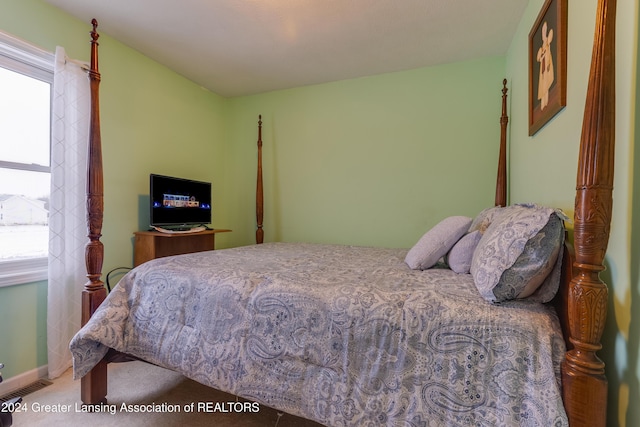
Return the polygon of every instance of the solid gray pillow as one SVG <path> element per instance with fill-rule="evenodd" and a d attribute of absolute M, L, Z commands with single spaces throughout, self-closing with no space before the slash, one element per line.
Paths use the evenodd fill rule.
<path fill-rule="evenodd" d="M 444 219 L 422 236 L 416 244 L 410 249 L 405 258 L 406 264 L 412 269 L 424 270 L 433 267 L 439 259 L 446 255 L 453 246 L 467 231 L 473 219 L 465 216 L 453 216 Z"/>
<path fill-rule="evenodd" d="M 469 273 L 474 252 L 483 234 L 478 230 L 465 234 L 455 245 L 454 245 L 447 255 L 446 261 L 451 270 L 459 274 L 465 274 Z"/>

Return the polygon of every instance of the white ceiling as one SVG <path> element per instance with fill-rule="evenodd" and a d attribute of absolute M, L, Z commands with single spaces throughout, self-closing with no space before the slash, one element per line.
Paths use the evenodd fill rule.
<path fill-rule="evenodd" d="M 245 95 L 466 60 L 505 54 L 526 6 L 529 0 L 44 0 L 89 24 L 92 17 L 98 20 L 100 33 L 107 34 L 208 89 L 225 97 Z"/>

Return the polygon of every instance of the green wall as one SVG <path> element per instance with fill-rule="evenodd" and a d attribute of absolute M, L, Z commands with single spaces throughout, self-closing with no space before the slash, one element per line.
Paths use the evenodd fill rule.
<path fill-rule="evenodd" d="M 599 353 L 605 364 L 609 383 L 608 424 L 612 426 L 640 425 L 639 389 L 640 367 L 638 361 L 640 312 L 637 307 L 640 302 L 639 255 L 640 212 L 637 193 L 638 177 L 633 173 L 640 164 L 637 151 L 634 155 L 634 141 L 638 136 L 635 130 L 640 121 L 637 114 L 638 96 L 637 74 L 638 56 L 638 2 L 622 0 L 618 2 L 616 41 L 616 146 L 613 218 L 608 252 L 605 261 L 607 269 L 600 277 L 609 285 L 609 305 L 608 320 L 602 341 L 605 348 Z M 528 137 L 528 62 L 527 57 L 528 35 L 544 2 L 543 0 L 530 0 L 507 55 L 507 75 L 511 82 L 510 131 L 510 202 L 534 201 L 561 208 L 573 215 L 578 153 L 595 26 L 596 0 L 569 1 L 568 42 L 567 107 L 532 137 Z"/>
<path fill-rule="evenodd" d="M 23 285 L 0 288 L 0 361 L 6 365 L 2 372 L 5 380 L 17 374 L 28 371 L 47 364 L 47 324 L 46 320 L 47 306 L 47 281 L 42 281 Z"/>
<path fill-rule="evenodd" d="M 232 143 L 229 153 L 229 163 L 238 166 L 228 169 L 228 183 L 241 197 L 234 208 L 242 217 L 238 222 L 247 223 L 253 214 L 255 178 L 255 158 L 256 124 L 258 115 L 262 114 L 263 121 L 265 200 L 265 239 L 275 241 L 306 241 L 381 246 L 410 247 L 429 228 L 448 215 L 473 215 L 494 202 L 504 58 L 488 58 L 480 60 L 439 66 L 280 91 L 230 100 L 230 120 Z"/>

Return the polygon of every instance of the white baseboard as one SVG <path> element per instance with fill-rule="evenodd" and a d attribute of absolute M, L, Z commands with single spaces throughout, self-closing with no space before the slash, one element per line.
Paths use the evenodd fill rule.
<path fill-rule="evenodd" d="M 48 375 L 48 365 L 44 365 L 5 380 L 0 384 L 0 396 L 3 396 L 28 385 L 42 378 L 46 378 Z"/>

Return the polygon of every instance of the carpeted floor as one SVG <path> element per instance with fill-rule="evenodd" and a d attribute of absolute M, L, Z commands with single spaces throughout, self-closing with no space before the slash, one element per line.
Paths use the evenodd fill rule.
<path fill-rule="evenodd" d="M 84 413 L 80 401 L 80 381 L 73 381 L 71 369 L 48 386 L 23 398 L 22 410 L 13 415 L 13 426 L 71 427 L 80 426 L 102 427 L 117 426 L 176 426 L 271 427 L 319 427 L 319 424 L 286 414 L 281 416 L 273 409 L 241 400 L 231 395 L 212 389 L 190 380 L 174 372 L 141 362 L 130 362 L 109 365 L 108 404 L 102 413 Z M 153 404 L 156 412 L 141 412 Z"/>

